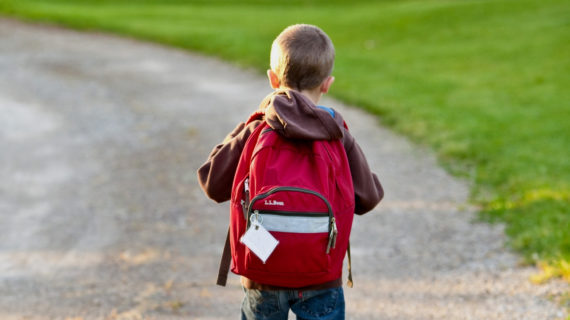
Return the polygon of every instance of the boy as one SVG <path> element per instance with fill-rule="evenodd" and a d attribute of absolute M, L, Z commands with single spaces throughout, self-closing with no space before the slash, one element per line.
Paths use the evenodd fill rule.
<path fill-rule="evenodd" d="M 340 140 L 346 152 L 354 189 L 355 214 L 363 214 L 373 209 L 383 197 L 383 190 L 377 177 L 371 172 L 365 157 L 357 143 L 345 127 L 342 116 L 334 110 L 317 105 L 322 95 L 328 92 L 334 80 L 331 74 L 334 61 L 334 47 L 328 36 L 316 26 L 302 24 L 288 27 L 273 42 L 271 50 L 271 68 L 267 73 L 271 87 L 276 90 L 261 102 L 259 113 L 263 113 L 263 118 L 240 124 L 226 138 L 223 142 L 215 147 L 208 160 L 198 171 L 198 176 L 201 186 L 207 195 L 215 201 L 222 202 L 230 199 L 233 180 L 243 148 L 248 138 L 257 126 L 265 122 L 275 131 L 286 139 L 319 140 Z M 242 276 L 241 282 L 244 288 L 245 296 L 242 306 L 242 319 L 287 319 L 290 308 L 299 319 L 344 319 L 344 300 L 341 278 L 301 288 L 280 287 L 257 282 Z"/>

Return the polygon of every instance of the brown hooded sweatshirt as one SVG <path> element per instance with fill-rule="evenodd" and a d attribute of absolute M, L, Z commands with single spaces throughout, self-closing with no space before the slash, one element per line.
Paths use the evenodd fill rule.
<path fill-rule="evenodd" d="M 345 148 L 353 180 L 355 196 L 355 213 L 361 215 L 371 210 L 380 202 L 384 194 L 383 189 L 376 175 L 372 173 L 361 149 L 344 125 L 344 121 L 341 115 L 332 109 L 326 110 L 314 105 L 314 103 L 301 93 L 291 90 L 279 90 L 265 97 L 260 106 L 260 111 L 264 113 L 264 120 L 256 120 L 247 124 L 241 123 L 218 145 L 212 151 L 208 159 L 198 170 L 198 179 L 202 188 L 208 197 L 217 202 L 223 202 L 230 199 L 233 180 L 240 156 L 248 137 L 262 121 L 266 121 L 272 129 L 287 138 L 309 140 L 328 140 L 341 139 Z M 257 283 L 242 277 L 242 283 L 246 288 L 265 289 L 283 289 Z M 341 278 L 331 282 L 302 289 L 322 289 L 341 286 Z"/>

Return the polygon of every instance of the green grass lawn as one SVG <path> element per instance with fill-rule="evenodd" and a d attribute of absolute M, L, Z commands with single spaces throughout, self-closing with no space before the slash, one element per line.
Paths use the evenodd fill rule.
<path fill-rule="evenodd" d="M 270 45 L 274 37 L 287 25 L 301 22 L 319 25 L 330 35 L 338 51 L 334 74 L 337 80 L 331 91 L 337 98 L 361 106 L 378 115 L 383 123 L 436 150 L 442 162 L 450 171 L 473 182 L 473 200 L 481 206 L 481 218 L 506 222 L 510 243 L 529 261 L 547 261 L 570 279 L 570 63 L 570 3 L 566 0 L 495 0 L 328 1 L 324 0 L 270 1 L 226 1 L 62 0 L 0 0 L 0 13 L 38 21 L 54 22 L 77 28 L 104 30 L 155 41 L 218 56 L 244 66 L 252 66 L 262 71 L 268 67 Z"/>

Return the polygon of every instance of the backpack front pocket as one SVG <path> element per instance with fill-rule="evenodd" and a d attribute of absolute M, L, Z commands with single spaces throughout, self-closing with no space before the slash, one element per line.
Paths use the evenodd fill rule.
<path fill-rule="evenodd" d="M 332 236 L 332 231 L 336 231 L 333 215 L 327 200 L 321 195 L 313 191 L 294 187 L 278 187 L 261 194 L 252 199 L 247 216 L 248 220 L 255 219 L 275 237 L 280 242 L 265 264 L 248 249 L 246 249 L 246 260 L 249 269 L 282 274 L 302 273 L 306 274 L 327 272 L 330 264 L 330 257 L 329 253 L 333 239 L 336 235 Z"/>

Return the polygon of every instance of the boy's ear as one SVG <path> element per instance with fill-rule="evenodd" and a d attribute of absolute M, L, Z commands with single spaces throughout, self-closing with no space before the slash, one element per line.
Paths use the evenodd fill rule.
<path fill-rule="evenodd" d="M 328 76 L 323 82 L 320 87 L 320 92 L 324 94 L 328 93 L 329 90 L 331 86 L 335 79 L 333 76 Z"/>
<path fill-rule="evenodd" d="M 271 69 L 267 70 L 267 73 L 270 84 L 273 89 L 277 89 L 280 88 L 280 84 L 279 79 L 276 73 L 275 73 Z"/>

